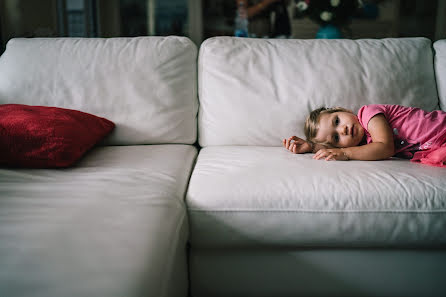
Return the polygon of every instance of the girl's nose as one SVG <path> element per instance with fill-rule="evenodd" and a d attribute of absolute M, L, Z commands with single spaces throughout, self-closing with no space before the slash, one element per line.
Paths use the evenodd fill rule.
<path fill-rule="evenodd" d="M 338 133 L 342 135 L 347 135 L 348 133 L 348 127 L 345 125 L 341 126 L 339 126 L 339 130 Z"/>

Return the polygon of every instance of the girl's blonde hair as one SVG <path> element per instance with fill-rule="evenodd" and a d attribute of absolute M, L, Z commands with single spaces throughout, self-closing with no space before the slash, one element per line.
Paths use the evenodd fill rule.
<path fill-rule="evenodd" d="M 322 107 L 312 111 L 307 117 L 305 122 L 304 131 L 307 141 L 308 141 L 312 143 L 316 143 L 314 140 L 317 134 L 319 128 L 319 124 L 320 116 L 323 114 L 327 113 L 329 114 L 337 112 L 347 112 L 352 113 L 352 111 L 346 109 L 341 107 L 336 107 L 330 108 Z"/>

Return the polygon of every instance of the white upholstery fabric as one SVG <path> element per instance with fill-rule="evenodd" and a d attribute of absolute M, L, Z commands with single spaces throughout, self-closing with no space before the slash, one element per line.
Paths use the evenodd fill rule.
<path fill-rule="evenodd" d="M 407 160 L 398 159 L 382 161 L 328 161 L 312 159 L 312 154 L 296 155 L 281 147 L 221 146 L 217 147 L 207 147 L 201 150 L 191 178 L 186 198 L 191 228 L 191 244 L 193 248 L 258 247 L 264 246 L 275 247 L 354 247 L 392 246 L 413 247 L 446 246 L 446 169 L 412 163 Z"/>
<path fill-rule="evenodd" d="M 409 297 L 432 296 L 446 296 L 446 287 L 444 283 L 444 277 L 446 273 L 446 251 L 423 249 L 418 250 L 408 249 L 282 249 L 213 249 L 209 250 L 193 249 L 189 260 L 191 279 L 191 295 L 195 297 L 223 297 L 227 296 L 242 297 L 249 296 L 264 297 L 279 296 L 283 297 L 334 296 L 352 297 L 371 296 L 402 296 Z"/>
<path fill-rule="evenodd" d="M 0 104 L 11 103 L 65 107 L 91 113 L 112 120 L 117 126 L 109 139 L 109 144 L 139 144 L 180 143 L 191 144 L 196 141 L 196 116 L 198 108 L 196 85 L 196 62 L 197 50 L 195 45 L 186 37 L 142 37 L 130 38 L 91 39 L 87 38 L 15 39 L 9 41 L 5 52 L 0 59 Z"/>
<path fill-rule="evenodd" d="M 435 70 L 437 86 L 440 104 L 442 110 L 446 111 L 446 40 L 438 40 L 433 44 L 435 52 Z"/>
<path fill-rule="evenodd" d="M 0 296 L 60 297 L 123 296 L 187 296 L 186 244 L 188 233 L 187 217 L 183 199 L 197 151 L 193 146 L 179 145 L 153 145 L 149 146 L 113 146 L 97 148 L 90 152 L 77 167 L 61 170 L 18 170 L 0 169 Z"/>
<path fill-rule="evenodd" d="M 304 119 L 310 111 L 321 106 L 343 106 L 356 112 L 362 105 L 376 103 L 398 104 L 420 107 L 427 110 L 438 109 L 438 99 L 436 90 L 431 42 L 425 38 L 412 38 L 369 40 L 273 40 L 221 37 L 207 39 L 201 46 L 198 65 L 200 106 L 199 115 L 199 142 L 201 146 L 230 145 L 246 145 L 281 146 L 281 139 L 294 135 L 303 136 L 303 127 Z"/>

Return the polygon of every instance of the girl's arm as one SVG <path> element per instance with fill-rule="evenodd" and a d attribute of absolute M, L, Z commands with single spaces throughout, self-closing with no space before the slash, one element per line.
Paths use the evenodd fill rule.
<path fill-rule="evenodd" d="M 325 148 L 326 150 L 327 146 L 321 144 L 315 143 L 314 144 L 307 141 L 296 136 L 292 136 L 287 139 L 283 139 L 283 146 L 288 150 L 293 153 L 297 154 L 308 153 L 315 153 L 320 150 Z"/>
<path fill-rule="evenodd" d="M 295 154 L 310 153 L 312 152 L 313 148 L 313 146 L 308 142 L 296 136 L 292 136 L 287 139 L 283 139 L 283 145 L 286 149 Z"/>
<path fill-rule="evenodd" d="M 316 153 L 314 157 L 316 159 L 324 158 L 327 160 L 379 160 L 386 159 L 394 155 L 394 150 L 393 133 L 384 115 L 379 114 L 370 119 L 368 126 L 368 130 L 372 138 L 373 142 L 362 146 L 344 148 L 328 149 L 323 149 Z"/>
<path fill-rule="evenodd" d="M 368 130 L 372 138 L 372 143 L 367 144 L 362 146 L 347 148 L 343 149 L 345 153 L 349 159 L 360 160 L 379 160 L 386 159 L 394 155 L 394 145 L 393 134 L 391 129 L 386 119 L 383 114 L 379 114 L 371 118 L 368 124 Z"/>

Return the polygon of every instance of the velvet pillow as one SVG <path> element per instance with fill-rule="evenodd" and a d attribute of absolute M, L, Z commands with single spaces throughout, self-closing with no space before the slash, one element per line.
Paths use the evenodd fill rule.
<path fill-rule="evenodd" d="M 17 104 L 0 105 L 0 165 L 14 167 L 39 168 L 46 168 L 67 167 L 72 165 L 77 161 L 89 150 L 114 129 L 114 123 L 106 119 L 90 114 L 74 110 L 53 107 L 21 105 Z"/>

